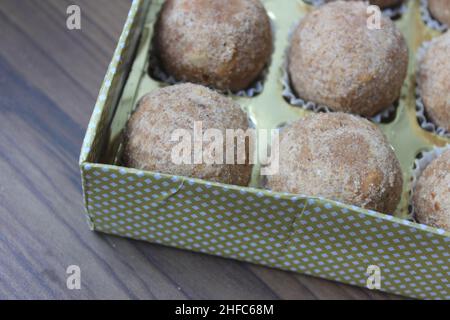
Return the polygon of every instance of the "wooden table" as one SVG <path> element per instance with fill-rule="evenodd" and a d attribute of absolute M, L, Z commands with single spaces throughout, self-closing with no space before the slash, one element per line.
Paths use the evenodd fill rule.
<path fill-rule="evenodd" d="M 353 299 L 384 299 L 397 297 L 310 277 L 239 262 L 90 232 L 84 219 L 78 163 L 79 151 L 98 91 L 128 11 L 131 0 L 1 0 L 0 5 L 0 285 L 0 298 L 87 299 L 135 299 Z M 81 7 L 82 29 L 69 31 L 66 27 L 66 9 L 72 3 Z M 78 265 L 81 269 L 81 290 L 69 290 L 66 285 L 68 265 Z"/>

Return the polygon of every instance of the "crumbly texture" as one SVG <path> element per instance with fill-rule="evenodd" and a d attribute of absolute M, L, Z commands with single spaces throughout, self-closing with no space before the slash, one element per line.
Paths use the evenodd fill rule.
<path fill-rule="evenodd" d="M 400 5 L 403 1 L 404 0 L 370 0 L 369 2 L 370 4 L 379 6 L 382 9 L 396 6 Z M 327 0 L 327 2 L 330 2 L 335 0 Z M 349 1 L 356 1 L 354 0 L 346 0 Z M 359 1 L 361 0 L 357 0 Z"/>
<path fill-rule="evenodd" d="M 201 121 L 203 133 L 208 129 L 218 129 L 225 137 L 227 129 L 238 129 L 247 130 L 249 126 L 247 116 L 234 101 L 200 85 L 188 84 L 180 84 L 153 91 L 142 98 L 136 110 L 128 121 L 125 137 L 125 147 L 123 160 L 126 166 L 145 170 L 190 177 L 194 177 L 212 181 L 245 186 L 249 183 L 252 167 L 246 160 L 246 164 L 208 164 L 204 162 L 200 164 L 194 164 L 194 146 L 191 150 L 191 164 L 177 164 L 172 161 L 172 150 L 181 140 L 171 141 L 174 131 L 178 129 L 186 129 L 194 138 L 194 122 Z M 203 141 L 203 151 L 213 150 L 213 140 Z M 248 142 L 246 142 L 246 155 L 248 160 Z M 235 144 L 235 156 L 237 151 L 237 144 Z M 224 149 L 224 159 L 227 154 Z"/>
<path fill-rule="evenodd" d="M 370 30 L 367 26 L 367 3 L 350 1 L 336 1 L 321 6 L 304 17 L 293 34 L 289 56 L 289 72 L 292 84 L 297 95 L 303 99 L 326 105 L 336 111 L 353 113 L 368 117 L 373 116 L 394 103 L 399 97 L 402 85 L 407 74 L 408 54 L 406 43 L 402 35 L 391 20 L 385 17 L 381 17 L 381 29 Z"/>
<path fill-rule="evenodd" d="M 427 115 L 432 122 L 445 129 L 450 131 L 450 31 L 433 40 L 421 61 L 419 67 L 419 87 Z"/>
<path fill-rule="evenodd" d="M 450 26 L 450 0 L 428 0 L 428 7 L 430 12 L 432 16 L 440 22 L 447 25 L 448 26 Z"/>
<path fill-rule="evenodd" d="M 444 229 L 450 232 L 450 150 L 448 150 L 430 163 L 421 174 L 418 180 L 414 191 L 413 202 L 415 217 L 419 222 L 430 226 Z"/>
<path fill-rule="evenodd" d="M 279 174 L 267 177 L 267 187 L 273 190 L 313 196 L 319 196 L 386 213 L 392 214 L 396 208 L 401 196 L 403 180 L 400 165 L 392 148 L 383 134 L 376 126 L 367 120 L 356 116 L 343 113 L 318 113 L 296 121 L 281 130 L 280 137 L 279 160 Z"/>
<path fill-rule="evenodd" d="M 215 87 L 216 89 L 236 91 L 248 88 L 260 75 L 270 59 L 272 51 L 272 34 L 270 20 L 262 4 L 257 0 L 167 0 L 164 4 L 156 24 L 155 43 L 158 55 L 164 69 L 178 80 L 193 82 Z"/>

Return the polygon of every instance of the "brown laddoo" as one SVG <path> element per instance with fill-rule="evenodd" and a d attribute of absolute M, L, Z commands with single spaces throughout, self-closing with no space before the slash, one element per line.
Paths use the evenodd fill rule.
<path fill-rule="evenodd" d="M 428 7 L 431 14 L 435 19 L 444 24 L 448 26 L 450 26 L 450 0 L 428 0 Z"/>
<path fill-rule="evenodd" d="M 272 34 L 270 20 L 260 0 L 167 0 L 163 6 L 156 25 L 155 40 L 156 51 L 163 68 L 168 73 L 178 80 L 197 83 L 223 90 L 237 91 L 248 88 L 261 74 L 269 61 L 272 50 Z"/>
<path fill-rule="evenodd" d="M 382 9 L 393 7 L 400 5 L 403 1 L 404 0 L 370 0 L 369 2 L 370 4 L 379 6 Z M 325 2 L 330 2 L 335 0 L 328 0 Z M 346 0 L 349 1 L 355 1 L 353 0 Z"/>
<path fill-rule="evenodd" d="M 436 38 L 431 42 L 419 64 L 418 82 L 421 96 L 424 104 L 426 113 L 432 122 L 450 132 L 450 31 Z"/>
<path fill-rule="evenodd" d="M 407 73 L 408 57 L 407 45 L 402 35 L 391 20 L 385 17 L 381 17 L 381 29 L 368 29 L 367 24 L 366 3 L 350 1 L 336 1 L 321 6 L 314 10 L 303 18 L 292 36 L 289 54 L 289 65 L 288 70 L 293 88 L 297 95 L 303 99 L 327 106 L 336 111 L 352 113 L 367 117 L 373 116 L 390 106 L 399 98 L 402 85 Z"/>
<path fill-rule="evenodd" d="M 435 159 L 427 166 L 418 179 L 413 195 L 413 205 L 415 218 L 421 223 L 434 227 L 444 229 L 450 232 L 450 149 Z"/>
<path fill-rule="evenodd" d="M 207 129 L 219 130 L 225 138 L 227 129 L 241 129 L 245 131 L 249 128 L 248 118 L 239 105 L 229 98 L 200 85 L 190 84 L 180 84 L 156 90 L 144 96 L 140 101 L 136 110 L 132 115 L 127 124 L 125 138 L 125 145 L 123 161 L 126 166 L 134 168 L 176 175 L 199 178 L 211 181 L 244 186 L 248 185 L 250 179 L 252 166 L 248 162 L 248 140 L 243 142 L 245 147 L 246 157 L 244 164 L 229 164 L 225 161 L 226 151 L 223 152 L 223 165 L 205 161 L 205 153 L 213 151 L 213 139 L 203 139 L 203 156 L 199 165 L 194 157 L 194 146 L 191 147 L 191 156 L 187 164 L 180 161 L 174 161 L 172 154 L 176 145 L 180 146 L 181 138 L 177 136 L 174 138 L 175 130 L 186 130 L 193 139 L 194 135 L 194 122 L 201 122 L 203 135 Z M 238 150 L 236 142 L 235 156 Z"/>
<path fill-rule="evenodd" d="M 364 118 L 344 113 L 317 113 L 294 122 L 281 130 L 279 148 L 279 172 L 272 176 L 267 176 L 267 187 L 275 191 L 286 192 L 311 196 L 319 196 L 349 204 L 390 214 L 394 212 L 399 202 L 401 196 L 403 180 L 400 165 L 392 148 L 383 134 L 376 126 Z"/>

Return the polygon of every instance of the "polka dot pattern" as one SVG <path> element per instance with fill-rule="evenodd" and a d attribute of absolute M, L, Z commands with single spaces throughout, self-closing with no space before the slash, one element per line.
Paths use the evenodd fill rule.
<path fill-rule="evenodd" d="M 321 277 L 360 286 L 366 286 L 368 265 L 378 265 L 381 269 L 381 290 L 418 298 L 450 298 L 450 273 L 449 266 L 450 238 L 449 233 L 392 217 L 318 198 L 314 199 L 253 189 L 228 186 L 197 180 L 151 173 L 105 165 L 85 164 L 83 170 L 88 210 L 93 229 L 112 234 L 265 265 Z"/>

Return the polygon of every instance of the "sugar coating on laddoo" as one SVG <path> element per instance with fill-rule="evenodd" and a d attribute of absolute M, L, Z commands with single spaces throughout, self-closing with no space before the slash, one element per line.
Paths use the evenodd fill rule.
<path fill-rule="evenodd" d="M 433 227 L 440 228 L 450 231 L 450 149 L 432 161 L 425 169 L 419 177 L 413 192 L 413 200 L 414 216 L 419 222 Z"/>
<path fill-rule="evenodd" d="M 446 26 L 450 26 L 450 0 L 428 0 L 428 7 L 431 14 L 435 19 L 442 23 L 448 25 Z"/>
<path fill-rule="evenodd" d="M 268 177 L 266 186 L 275 191 L 323 197 L 345 203 L 386 213 L 393 213 L 397 206 L 401 196 L 403 180 L 400 165 L 392 148 L 383 134 L 376 126 L 367 120 L 357 116 L 336 112 L 338 113 L 319 113 L 297 120 L 281 130 L 280 134 L 279 155 L 279 173 Z"/>
<path fill-rule="evenodd" d="M 270 20 L 260 0 L 167 0 L 163 6 L 156 24 L 155 39 L 155 44 L 159 58 L 165 71 L 178 80 L 194 82 L 224 90 L 238 91 L 249 87 L 262 73 L 264 68 L 269 61 L 272 50 L 272 34 Z"/>
<path fill-rule="evenodd" d="M 294 32 L 291 41 L 288 70 L 293 88 L 297 95 L 303 99 L 327 106 L 336 111 L 348 112 L 368 117 L 373 116 L 390 106 L 399 98 L 402 85 L 407 73 L 408 57 L 407 45 L 402 35 L 391 20 L 385 17 L 381 17 L 380 29 L 369 29 L 367 25 L 368 16 L 366 12 L 367 4 L 353 1 L 335 1 L 319 7 L 304 17 Z"/>
<path fill-rule="evenodd" d="M 194 122 L 201 123 L 203 135 L 207 129 L 219 130 L 225 138 L 227 129 L 234 130 L 241 129 L 245 131 L 249 128 L 248 118 L 237 103 L 230 99 L 203 86 L 186 83 L 158 89 L 144 96 L 140 101 L 136 110 L 131 116 L 126 127 L 124 155 L 123 159 L 126 166 L 134 168 L 176 175 L 199 178 L 211 181 L 244 186 L 248 185 L 250 179 L 252 166 L 248 164 L 226 164 L 225 158 L 222 164 L 208 164 L 205 160 L 200 164 L 195 164 L 193 146 L 190 164 L 178 164 L 172 160 L 172 149 L 181 142 L 172 140 L 175 130 L 187 130 L 194 140 Z M 212 140 L 203 141 L 202 152 L 213 149 Z M 248 153 L 248 143 L 244 141 L 246 149 Z"/>
<path fill-rule="evenodd" d="M 424 104 L 426 113 L 432 122 L 450 132 L 450 31 L 446 33 L 436 38 L 431 42 L 419 64 L 419 68 L 418 79 L 420 94 Z"/>

